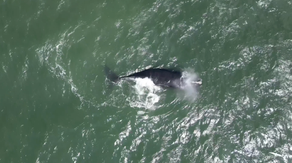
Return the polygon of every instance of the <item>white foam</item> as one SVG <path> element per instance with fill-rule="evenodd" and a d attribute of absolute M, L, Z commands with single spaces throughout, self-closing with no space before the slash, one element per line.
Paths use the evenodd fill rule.
<path fill-rule="evenodd" d="M 161 88 L 153 83 L 151 79 L 147 78 L 142 78 L 144 79 L 136 78 L 138 79 L 134 79 L 136 84 L 133 87 L 135 91 L 135 95 L 130 100 L 128 97 L 128 100 L 130 104 L 131 107 L 136 107 L 141 108 L 150 109 L 152 110 L 156 108 L 157 106 L 156 104 L 159 102 L 160 98 L 159 92 L 161 91 Z"/>

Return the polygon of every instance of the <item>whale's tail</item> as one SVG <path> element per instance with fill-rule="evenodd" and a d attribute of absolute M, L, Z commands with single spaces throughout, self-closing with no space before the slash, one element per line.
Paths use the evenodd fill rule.
<path fill-rule="evenodd" d="M 107 79 L 110 80 L 110 81 L 115 83 L 119 81 L 120 77 L 113 72 L 113 71 L 109 69 L 109 67 L 105 65 L 104 69 L 104 73 L 105 73 Z"/>

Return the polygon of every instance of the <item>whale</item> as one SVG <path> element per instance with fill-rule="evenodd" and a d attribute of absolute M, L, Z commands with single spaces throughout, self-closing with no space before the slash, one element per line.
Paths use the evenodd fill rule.
<path fill-rule="evenodd" d="M 119 76 L 117 75 L 106 66 L 105 65 L 104 71 L 108 80 L 114 83 L 116 83 L 122 80 L 133 79 L 142 78 L 140 79 L 146 78 L 150 79 L 154 84 L 160 87 L 167 89 L 182 89 L 186 88 L 186 85 L 190 85 L 194 87 L 197 87 L 202 85 L 202 79 L 195 77 L 197 78 L 190 78 L 192 79 L 183 76 L 183 72 L 181 71 L 171 69 L 163 68 L 151 68 L 143 70 L 138 72 L 123 76 Z"/>

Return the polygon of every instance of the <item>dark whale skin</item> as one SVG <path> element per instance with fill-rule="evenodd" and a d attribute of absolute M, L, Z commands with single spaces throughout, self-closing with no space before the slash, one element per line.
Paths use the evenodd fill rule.
<path fill-rule="evenodd" d="M 182 72 L 178 71 L 171 70 L 167 69 L 151 68 L 135 73 L 126 76 L 120 77 L 120 79 L 125 78 L 148 78 L 152 80 L 154 84 L 160 86 L 164 88 L 180 88 L 180 81 L 182 76 Z"/>

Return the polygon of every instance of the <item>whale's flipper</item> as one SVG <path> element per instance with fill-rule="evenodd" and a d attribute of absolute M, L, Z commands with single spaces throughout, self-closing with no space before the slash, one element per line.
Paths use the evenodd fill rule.
<path fill-rule="evenodd" d="M 110 80 L 110 81 L 115 83 L 118 82 L 119 78 L 120 79 L 118 75 L 117 75 L 112 71 L 110 70 L 108 66 L 105 65 L 104 70 L 104 72 L 108 80 Z"/>

